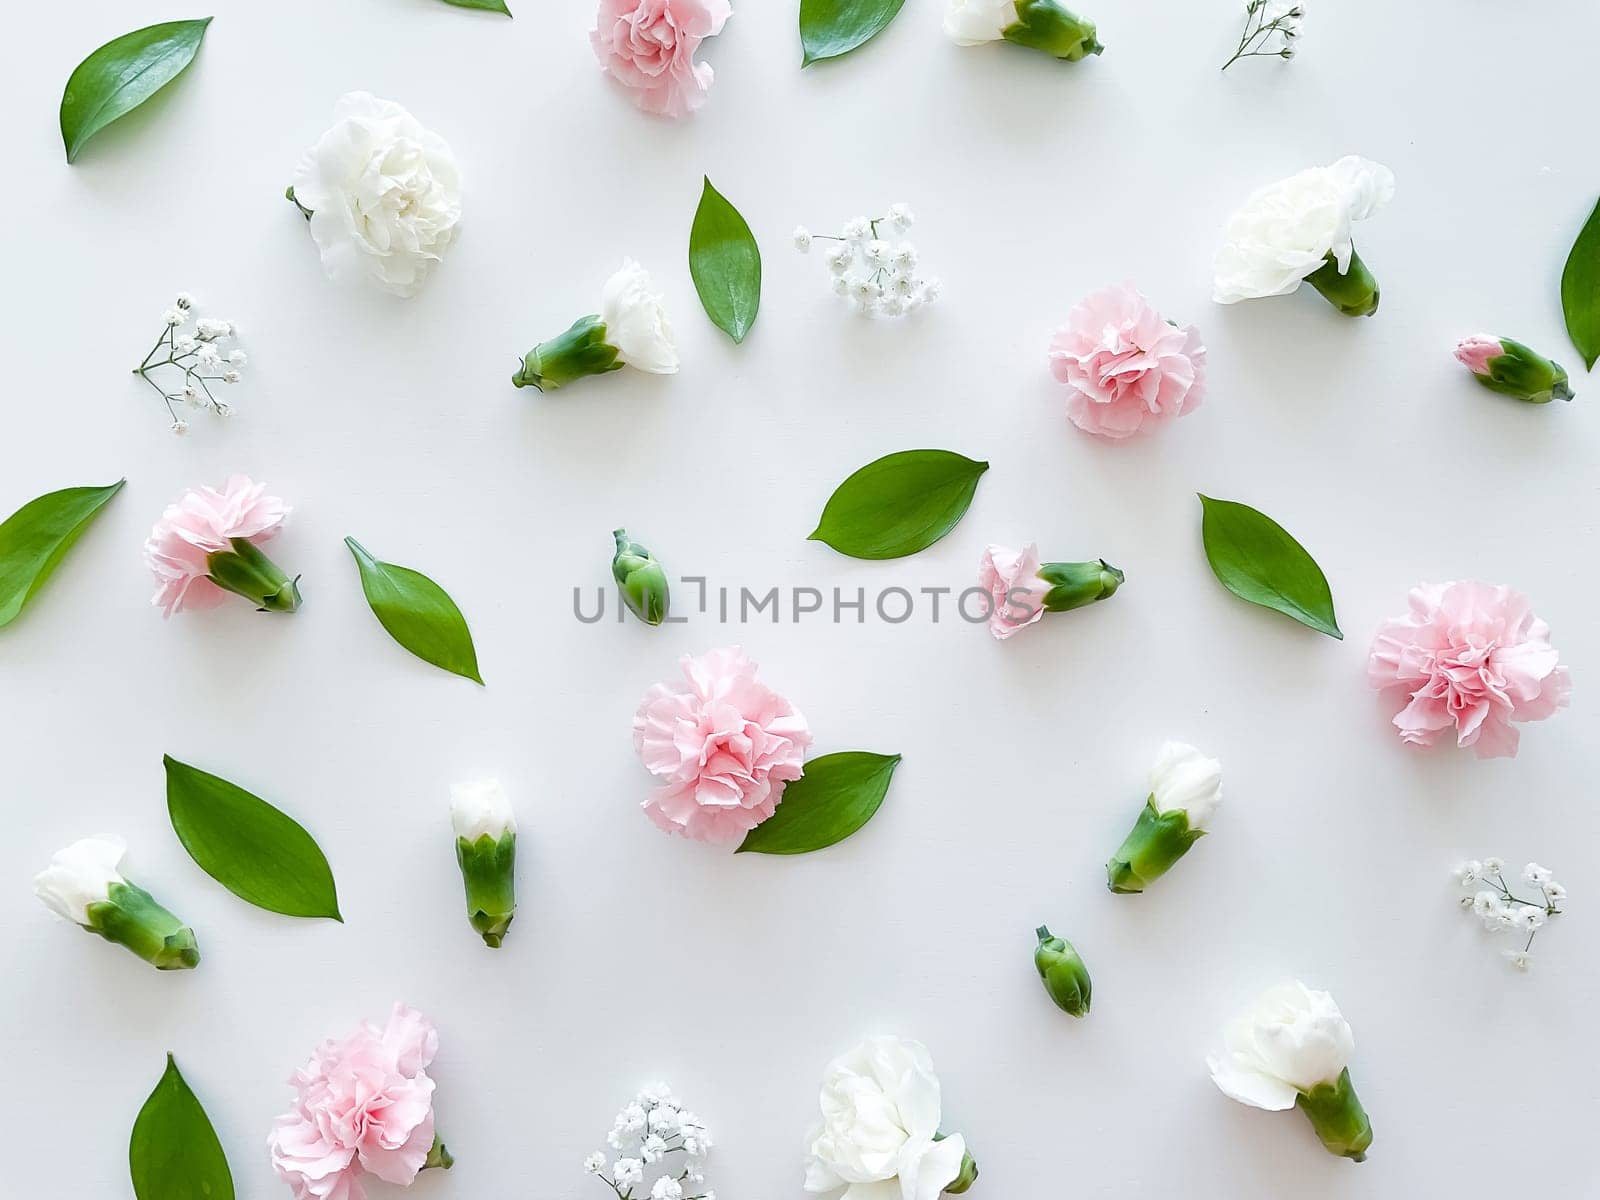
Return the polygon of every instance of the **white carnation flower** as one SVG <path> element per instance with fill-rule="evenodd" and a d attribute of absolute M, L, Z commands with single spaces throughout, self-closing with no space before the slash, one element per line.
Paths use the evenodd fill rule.
<path fill-rule="evenodd" d="M 1361 157 L 1348 156 L 1329 166 L 1313 168 L 1258 190 L 1228 221 L 1224 244 L 1215 258 L 1214 300 L 1223 304 L 1293 293 L 1307 276 L 1320 269 L 1331 256 L 1341 274 L 1348 272 L 1354 251 L 1351 227 L 1386 205 L 1396 190 L 1391 169 Z"/>
<path fill-rule="evenodd" d="M 336 279 L 367 279 L 395 295 L 414 296 L 455 239 L 461 217 L 461 175 L 448 144 L 424 128 L 402 106 L 359 91 L 342 96 L 335 108 L 335 123 L 300 161 L 293 178 L 293 199 L 310 214 L 309 223 L 327 274 Z"/>

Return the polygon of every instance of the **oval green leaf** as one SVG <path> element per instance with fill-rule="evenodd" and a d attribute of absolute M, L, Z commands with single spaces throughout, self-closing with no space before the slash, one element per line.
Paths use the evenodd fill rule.
<path fill-rule="evenodd" d="M 858 469 L 835 490 L 825 507 L 816 530 L 807 539 L 820 541 L 851 557 L 874 560 L 899 558 L 918 552 L 942 538 L 961 520 L 971 503 L 979 480 L 989 465 L 946 450 L 923 449 L 894 453 Z"/>
<path fill-rule="evenodd" d="M 762 266 L 759 248 L 749 226 L 737 209 L 704 178 L 702 195 L 691 228 L 689 254 L 691 276 L 704 309 L 713 323 L 741 344 L 756 319 L 760 300 Z"/>
<path fill-rule="evenodd" d="M 1229 590 L 1246 601 L 1283 613 L 1313 629 L 1341 641 L 1343 636 L 1336 623 L 1331 591 L 1324 573 L 1307 551 L 1286 531 L 1270 518 L 1247 505 L 1200 496 L 1203 510 L 1202 534 L 1206 556 L 1217 578 Z"/>
<path fill-rule="evenodd" d="M 396 642 L 422 660 L 482 685 L 475 649 L 466 620 L 449 595 L 428 577 L 411 569 L 378 561 L 352 537 L 344 539 L 356 561 L 365 597 L 381 624 Z"/>
<path fill-rule="evenodd" d="M 42 586 L 106 504 L 125 486 L 125 479 L 104 487 L 76 487 L 50 493 L 27 503 L 0 526 L 0 628 L 12 622 Z"/>
<path fill-rule="evenodd" d="M 186 851 L 206 873 L 240 898 L 267 911 L 295 917 L 341 920 L 332 870 L 317 843 L 305 829 L 271 804 L 225 780 L 164 755 L 169 818 Z"/>
<path fill-rule="evenodd" d="M 905 0 L 801 0 L 799 22 L 803 51 L 803 67 L 822 60 L 839 57 L 857 48 L 881 32 L 899 14 Z"/>
<path fill-rule="evenodd" d="M 1561 281 L 1561 296 L 1565 321 L 1571 340 L 1582 356 L 1588 369 L 1592 369 L 1600 355 L 1600 204 L 1597 204 L 1580 233 L 1567 259 Z"/>
<path fill-rule="evenodd" d="M 136 1200 L 234 1200 L 234 1186 L 226 1155 L 204 1109 L 183 1078 L 169 1052 L 165 1072 L 137 1116 L 130 1139 L 129 1164 Z"/>
<path fill-rule="evenodd" d="M 803 777 L 787 784 L 774 815 L 751 831 L 736 851 L 781 855 L 801 854 L 831 846 L 854 834 L 876 814 L 884 799 L 901 756 L 857 751 L 826 755 L 806 763 Z"/>
<path fill-rule="evenodd" d="M 511 17 L 512 15 L 504 0 L 444 0 L 445 3 L 458 7 L 495 12 Z"/>
<path fill-rule="evenodd" d="M 190 65 L 199 49 L 211 17 L 157 24 L 119 37 L 95 51 L 79 65 L 68 80 L 60 107 L 60 127 L 69 163 L 75 161 L 83 146 L 99 131 L 136 108 L 178 76 Z"/>

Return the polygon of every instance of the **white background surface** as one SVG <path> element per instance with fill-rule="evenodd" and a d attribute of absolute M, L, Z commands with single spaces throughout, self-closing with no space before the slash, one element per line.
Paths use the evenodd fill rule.
<path fill-rule="evenodd" d="M 866 1033 L 905 1032 L 931 1046 L 945 1086 L 945 1128 L 966 1133 L 984 1170 L 976 1196 L 1403 1197 L 1593 1189 L 1593 999 L 1600 984 L 1595 804 L 1596 387 L 1575 371 L 1577 403 L 1534 409 L 1481 392 L 1448 357 L 1455 337 L 1482 329 L 1520 337 L 1578 368 L 1559 321 L 1558 272 L 1600 185 L 1579 103 L 1600 16 L 1580 0 L 1515 14 L 1488 2 L 1314 5 L 1300 60 L 1216 70 L 1237 37 L 1241 4 L 1106 0 L 1094 6 L 1108 54 L 1074 68 L 1013 47 L 954 48 L 926 0 L 851 59 L 801 72 L 793 2 L 744 3 L 707 53 L 718 82 L 697 120 L 651 120 L 599 75 L 587 42 L 590 4 L 520 2 L 513 23 L 421 0 L 223 1 L 194 71 L 65 165 L 54 118 L 63 81 L 86 52 L 135 26 L 195 12 L 91 0 L 18 9 L 5 76 L 8 207 L 4 504 L 127 474 L 129 483 L 28 613 L 0 636 L 9 825 L 0 845 L 0 1053 L 8 1194 L 67 1200 L 127 1196 L 126 1135 L 170 1048 L 213 1116 L 244 1198 L 280 1196 L 263 1143 L 311 1046 L 406 998 L 442 1027 L 437 1115 L 459 1165 L 418 1181 L 417 1197 L 598 1197 L 578 1165 L 639 1082 L 666 1077 L 719 1135 L 710 1181 L 727 1200 L 795 1198 L 822 1067 Z M 906 756 L 880 817 L 844 846 L 801 860 L 739 857 L 661 836 L 636 809 L 650 784 L 629 746 L 634 705 L 682 654 L 740 641 L 812 721 L 817 754 L 859 747 Z M 1402 749 L 1362 676 L 1369 637 L 1417 581 L 1476 576 L 1527 590 L 1575 674 L 1573 709 L 1527 731 L 1514 762 Z M 1129 573 L 1114 602 L 1048 620 L 1004 646 L 964 623 L 719 625 L 577 624 L 571 588 L 605 582 L 615 524 L 712 586 L 967 587 L 984 543 L 1038 540 L 1047 559 L 1106 557 Z M 342 92 L 362 87 L 403 102 L 452 144 L 468 177 L 464 238 L 418 300 L 336 290 L 282 189 Z M 1393 166 L 1399 195 L 1357 238 L 1384 291 L 1377 319 L 1342 320 L 1314 294 L 1223 309 L 1209 302 L 1209 259 L 1223 220 L 1253 187 L 1353 151 Z M 1102 446 L 1069 427 L 1042 353 L 1050 329 L 1085 292 L 1128 277 L 1210 344 L 1211 394 L 1198 414 L 1136 446 Z M 1213 1090 L 1202 1062 L 1225 1019 L 1285 974 L 1333 991 L 1358 1034 L 1352 1073 L 1377 1130 L 1368 1164 L 1325 1156 L 1302 1117 L 1238 1107 Z M 279 620 L 238 605 L 161 622 L 138 547 L 170 498 L 238 470 L 266 480 L 297 510 L 273 556 L 304 577 L 304 611 Z M 244 906 L 188 861 L 164 817 L 163 752 L 236 779 L 303 820 L 333 861 L 348 924 L 290 922 Z M 859 564 L 804 539 L 834 484 L 879 454 L 929 444 L 992 461 L 968 518 L 934 550 L 902 563 Z M 60 844 L 102 830 L 130 840 L 129 872 L 196 927 L 206 959 L 198 972 L 166 976 L 50 917 L 27 882 Z M 508 385 L 516 356 L 588 310 L 624 253 L 653 269 L 674 311 L 685 369 L 669 380 L 624 373 L 545 397 Z M 1196 490 L 1254 504 L 1283 522 L 1322 562 L 1348 639 L 1337 643 L 1225 594 L 1202 560 Z M 1190 739 L 1225 760 L 1228 804 L 1215 833 L 1145 898 L 1108 895 L 1102 865 L 1138 812 L 1148 762 L 1164 737 Z M 827 292 L 824 265 L 787 247 L 797 221 L 820 231 L 902 199 L 920 213 L 914 237 L 949 299 L 906 323 L 860 323 Z M 237 420 L 176 439 L 130 370 L 177 289 L 241 324 L 251 362 Z M 522 813 L 520 915 L 503 952 L 486 951 L 466 923 L 445 808 L 452 779 L 498 774 Z M 441 580 L 471 619 L 488 688 L 442 675 L 393 646 L 365 609 L 343 535 Z M 1456 908 L 1451 865 L 1485 853 L 1551 865 L 1575 897 L 1524 979 Z M 703 318 L 688 278 L 685 241 L 704 172 L 746 213 L 766 252 L 761 320 L 738 348 Z M 1037 923 L 1074 938 L 1095 974 L 1094 1015 L 1076 1024 L 1049 1006 L 1029 963 Z"/>

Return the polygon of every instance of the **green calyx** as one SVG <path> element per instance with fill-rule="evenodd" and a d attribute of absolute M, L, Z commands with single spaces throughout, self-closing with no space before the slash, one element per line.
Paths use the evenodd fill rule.
<path fill-rule="evenodd" d="M 1344 315 L 1353 317 L 1372 316 L 1379 310 L 1380 291 L 1377 281 L 1356 252 L 1352 249 L 1348 272 L 1340 273 L 1334 255 L 1329 252 L 1323 265 L 1305 278 L 1324 298 Z"/>
<path fill-rule="evenodd" d="M 421 1169 L 427 1169 L 431 1168 L 449 1170 L 454 1164 L 455 1160 L 441 1138 L 437 1134 Z"/>
<path fill-rule="evenodd" d="M 1296 1104 L 1309 1118 L 1319 1138 L 1330 1153 L 1363 1162 L 1373 1139 L 1371 1123 L 1352 1086 L 1348 1069 L 1345 1069 L 1334 1084 L 1325 1083 L 1299 1095 Z"/>
<path fill-rule="evenodd" d="M 1058 1008 L 1077 1019 L 1088 1015 L 1091 1003 L 1092 985 L 1088 971 L 1082 959 L 1069 941 L 1051 934 L 1047 927 L 1040 926 L 1036 932 L 1038 943 L 1034 958 L 1036 968 L 1047 992 Z"/>
<path fill-rule="evenodd" d="M 124 881 L 111 884 L 106 900 L 90 904 L 87 908 L 89 923 L 85 928 L 107 940 L 125 947 L 160 970 L 185 970 L 197 967 L 200 957 L 194 932 L 137 885 Z"/>
<path fill-rule="evenodd" d="M 1054 0 L 1014 0 L 1019 21 L 1001 30 L 1004 39 L 1015 44 L 1041 50 L 1060 60 L 1077 62 L 1089 55 L 1100 55 L 1105 47 L 1097 40 L 1095 24 L 1072 13 Z"/>
<path fill-rule="evenodd" d="M 629 539 L 625 529 L 618 529 L 614 531 L 615 551 L 612 566 L 613 575 L 626 605 L 639 619 L 652 626 L 660 626 L 667 618 L 669 603 L 668 579 L 663 567 L 647 548 Z"/>
<path fill-rule="evenodd" d="M 944 1194 L 959 1195 L 968 1191 L 977 1180 L 980 1171 L 970 1150 L 964 1151 L 957 1177 L 943 1189 Z M 934 1135 L 933 1141 L 937 1142 L 945 1140 L 947 1135 L 939 1132 Z"/>
<path fill-rule="evenodd" d="M 1037 573 L 1039 578 L 1051 585 L 1043 599 L 1043 607 L 1050 612 L 1062 612 L 1082 607 L 1112 597 L 1125 580 L 1125 574 L 1102 559 L 1089 562 L 1042 564 Z"/>
<path fill-rule="evenodd" d="M 515 915 L 515 833 L 508 831 L 497 839 L 485 834 L 470 843 L 464 838 L 456 838 L 456 856 L 463 877 L 470 923 L 490 948 L 499 948 Z"/>
<path fill-rule="evenodd" d="M 514 374 L 512 382 L 518 387 L 532 386 L 543 392 L 557 389 L 583 377 L 620 370 L 624 364 L 620 361 L 618 348 L 606 341 L 607 327 L 597 315 L 582 316 L 559 336 L 539 344 L 525 355 L 521 368 Z"/>
<path fill-rule="evenodd" d="M 252 542 L 244 538 L 234 538 L 230 540 L 230 549 L 214 552 L 207 559 L 208 575 L 218 586 L 248 599 L 263 611 L 294 613 L 302 603 L 297 578 L 292 580 Z"/>
<path fill-rule="evenodd" d="M 1557 399 L 1568 401 L 1574 398 L 1567 371 L 1557 363 L 1515 340 L 1501 337 L 1502 353 L 1488 361 L 1489 372 L 1486 376 L 1473 373 L 1479 384 L 1492 391 L 1535 404 L 1545 404 Z"/>
<path fill-rule="evenodd" d="M 1187 813 L 1181 810 L 1158 813 L 1152 797 L 1147 800 L 1134 827 L 1107 865 L 1108 888 L 1116 894 L 1138 894 L 1172 867 L 1205 832 L 1190 828 Z"/>

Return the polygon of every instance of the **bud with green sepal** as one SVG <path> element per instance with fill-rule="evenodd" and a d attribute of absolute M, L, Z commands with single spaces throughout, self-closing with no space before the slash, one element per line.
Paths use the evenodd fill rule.
<path fill-rule="evenodd" d="M 1049 587 L 1042 599 L 1043 608 L 1049 612 L 1062 612 L 1086 606 L 1114 595 L 1125 579 L 1124 573 L 1101 559 L 1090 562 L 1064 563 L 1046 563 L 1041 565 L 1037 574 Z"/>
<path fill-rule="evenodd" d="M 436 1135 L 421 1169 L 439 1169 L 448 1170 L 453 1167 L 455 1160 L 440 1136 Z"/>
<path fill-rule="evenodd" d="M 1329 993 L 1311 989 L 1299 981 L 1287 981 L 1267 990 L 1249 1011 L 1225 1026 L 1222 1049 L 1206 1058 L 1213 1082 L 1225 1095 L 1245 1105 L 1272 1111 L 1301 1108 L 1328 1152 L 1362 1162 L 1373 1139 L 1372 1125 L 1352 1085 L 1348 1065 L 1356 1047 L 1352 1030 Z"/>
<path fill-rule="evenodd" d="M 1077 62 L 1088 56 L 1101 54 L 1104 48 L 1097 38 L 1095 24 L 1071 12 L 1056 0 L 948 0 L 944 28 L 948 36 L 959 45 L 972 46 L 1001 40 L 1043 51 L 1060 60 Z"/>
<path fill-rule="evenodd" d="M 1116 894 L 1142 893 L 1149 884 L 1168 871 L 1209 828 L 1212 819 L 1222 800 L 1221 764 L 1188 745 L 1169 741 L 1162 748 L 1150 772 L 1151 791 L 1134 827 L 1107 865 L 1108 887 Z"/>
<path fill-rule="evenodd" d="M 213 552 L 207 556 L 208 577 L 221 588 L 250 600 L 262 611 L 294 613 L 302 603 L 297 578 L 291 579 L 253 542 L 243 537 L 230 538 L 229 549 Z"/>
<path fill-rule="evenodd" d="M 1469 369 L 1479 384 L 1490 390 L 1531 403 L 1545 404 L 1557 399 L 1570 401 L 1573 397 L 1567 370 L 1516 340 L 1488 335 L 1476 335 L 1460 340 L 1455 351 L 1455 358 Z"/>
<path fill-rule="evenodd" d="M 581 317 L 559 336 L 541 343 L 526 354 L 512 381 L 516 387 L 534 387 L 542 392 L 555 390 L 582 378 L 614 372 L 626 365 L 652 374 L 674 374 L 680 366 L 673 334 L 665 313 L 663 301 L 647 272 L 632 260 L 625 260 L 621 269 L 610 278 L 605 287 L 599 314 Z"/>
<path fill-rule="evenodd" d="M 668 579 L 663 567 L 647 548 L 631 540 L 623 528 L 614 531 L 615 549 L 612 570 L 625 604 L 639 619 L 652 626 L 659 626 L 667 619 L 669 603 Z"/>
<path fill-rule="evenodd" d="M 452 788 L 451 818 L 456 836 L 456 856 L 464 879 L 469 921 L 490 948 L 499 948 L 513 919 L 516 907 L 515 885 L 516 821 L 510 804 L 498 780 L 454 784 Z"/>
<path fill-rule="evenodd" d="M 200 957 L 193 931 L 141 889 L 121 876 L 120 866 L 126 852 L 125 844 L 118 838 L 98 837 L 79 841 L 54 854 L 50 866 L 34 879 L 35 892 L 56 914 L 109 941 L 120 944 L 160 970 L 187 970 L 199 965 Z"/>
<path fill-rule="evenodd" d="M 1085 964 L 1071 943 L 1050 933 L 1047 927 L 1040 926 L 1036 932 L 1038 943 L 1034 958 L 1036 968 L 1047 992 L 1058 1008 L 1072 1016 L 1082 1018 L 1090 1012 L 1092 984 Z"/>

